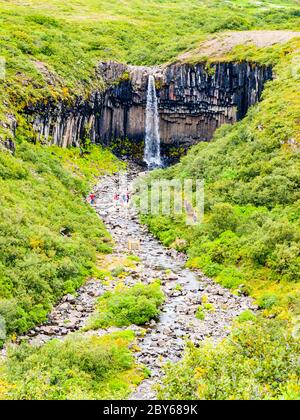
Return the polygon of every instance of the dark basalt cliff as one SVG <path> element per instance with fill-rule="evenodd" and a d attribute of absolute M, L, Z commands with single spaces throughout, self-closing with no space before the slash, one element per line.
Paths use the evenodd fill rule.
<path fill-rule="evenodd" d="M 168 155 L 171 149 L 186 148 L 200 141 L 206 141 L 211 139 L 215 130 L 223 123 L 233 123 L 244 117 L 249 107 L 257 102 L 260 98 L 265 82 L 272 79 L 272 68 L 248 63 L 221 63 L 213 64 L 208 67 L 204 64 L 176 64 L 156 68 L 128 66 L 112 62 L 99 64 L 99 72 L 107 85 L 103 92 L 94 92 L 88 100 L 79 99 L 71 106 L 63 102 L 58 105 L 51 104 L 32 107 L 27 109 L 27 114 L 40 140 L 50 142 L 65 147 L 69 145 L 78 145 L 88 135 L 96 143 L 111 145 L 119 138 L 119 144 L 127 138 L 134 144 L 140 144 L 144 141 L 145 125 L 145 113 L 147 94 L 147 83 L 149 74 L 155 74 L 159 101 L 160 129 L 163 154 Z"/>

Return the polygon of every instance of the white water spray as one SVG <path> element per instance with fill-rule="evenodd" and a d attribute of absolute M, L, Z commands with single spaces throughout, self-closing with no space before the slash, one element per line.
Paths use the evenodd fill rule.
<path fill-rule="evenodd" d="M 155 79 L 153 75 L 150 75 L 148 81 L 147 103 L 146 114 L 146 130 L 145 143 L 144 160 L 147 164 L 149 168 L 161 167 L 160 145 L 159 122 L 158 103 L 155 84 Z"/>

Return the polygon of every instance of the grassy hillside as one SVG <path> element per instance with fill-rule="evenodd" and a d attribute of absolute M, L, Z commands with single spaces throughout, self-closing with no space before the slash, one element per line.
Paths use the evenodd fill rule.
<path fill-rule="evenodd" d="M 144 372 L 136 366 L 132 353 L 128 348 L 134 341 L 134 333 L 130 331 L 110 334 L 102 337 L 86 337 L 78 335 L 74 335 L 63 341 L 54 340 L 39 348 L 25 344 L 9 350 L 9 357 L 7 363 L 0 366 L 0 400 L 8 399 L 19 400 L 75 400 L 124 399 L 130 394 L 132 387 L 140 382 L 145 376 Z"/>
<path fill-rule="evenodd" d="M 274 320 L 266 322 L 265 320 L 249 321 L 245 317 L 239 319 L 230 337 L 215 345 L 208 341 L 200 344 L 199 349 L 192 346 L 187 347 L 185 356 L 181 362 L 166 367 L 166 376 L 163 381 L 163 385 L 159 387 L 159 399 L 193 400 L 299 400 L 300 394 L 299 340 L 286 333 L 284 324 Z"/>

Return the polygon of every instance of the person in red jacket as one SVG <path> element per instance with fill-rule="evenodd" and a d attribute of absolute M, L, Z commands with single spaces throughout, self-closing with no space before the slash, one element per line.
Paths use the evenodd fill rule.
<path fill-rule="evenodd" d="M 90 199 L 90 204 L 93 205 L 95 204 L 95 194 L 93 193 L 91 193 L 89 197 Z"/>

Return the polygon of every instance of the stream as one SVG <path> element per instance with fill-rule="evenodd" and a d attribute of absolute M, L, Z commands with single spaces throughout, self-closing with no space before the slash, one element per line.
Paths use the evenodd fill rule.
<path fill-rule="evenodd" d="M 219 340 L 227 336 L 233 319 L 242 312 L 254 306 L 250 297 L 240 297 L 233 294 L 199 272 L 195 272 L 185 268 L 186 257 L 174 250 L 167 249 L 148 232 L 147 228 L 140 224 L 138 216 L 134 207 L 116 206 L 112 201 L 112 191 L 118 189 L 119 176 L 103 178 L 95 190 L 98 198 L 95 209 L 104 221 L 116 244 L 115 252 L 120 255 L 128 252 L 128 244 L 130 240 L 139 241 L 140 249 L 134 252 L 141 260 L 139 271 L 133 273 L 134 277 L 127 277 L 126 281 L 130 284 L 140 281 L 147 284 L 157 278 L 161 279 L 162 287 L 166 297 L 159 320 L 150 322 L 145 336 L 138 339 L 139 352 L 135 354 L 138 362 L 147 366 L 151 371 L 151 377 L 143 381 L 131 396 L 131 400 L 148 400 L 155 399 L 155 392 L 152 387 L 159 382 L 162 374 L 162 366 L 168 361 L 176 362 L 180 360 L 184 349 L 186 338 L 196 344 L 207 338 Z M 198 320 L 195 315 L 203 297 L 214 306 L 214 311 L 207 311 L 204 321 Z M 132 170 L 128 175 L 130 185 L 139 174 L 137 170 Z"/>
<path fill-rule="evenodd" d="M 105 224 L 115 243 L 113 256 L 120 257 L 130 254 L 128 244 L 132 241 L 139 243 L 139 247 L 133 253 L 141 259 L 136 268 L 128 270 L 125 284 L 131 286 L 138 282 L 148 284 L 159 277 L 166 297 L 159 318 L 151 321 L 142 328 L 137 326 L 127 327 L 136 331 L 138 350 L 135 354 L 137 362 L 148 367 L 151 372 L 151 377 L 143 381 L 130 396 L 130 400 L 153 400 L 157 397 L 152 386 L 160 382 L 162 375 L 162 366 L 168 361 L 177 362 L 182 356 L 186 339 L 192 341 L 195 345 L 207 338 L 216 341 L 228 336 L 230 326 L 234 318 L 247 309 L 255 309 L 252 300 L 248 297 L 234 295 L 198 271 L 193 271 L 185 268 L 186 257 L 174 250 L 167 249 L 148 232 L 147 228 L 139 223 L 139 219 L 134 206 L 116 203 L 113 193 L 119 189 L 119 174 L 101 178 L 94 190 L 96 197 L 94 208 Z M 46 323 L 31 330 L 25 338 L 29 338 L 31 343 L 40 345 L 53 338 L 62 338 L 84 326 L 93 312 L 97 298 L 107 290 L 111 290 L 114 284 L 104 285 L 98 280 L 90 278 L 77 292 L 76 296 L 66 295 L 51 312 Z M 195 315 L 199 306 L 204 300 L 213 305 L 214 310 L 205 312 L 205 320 L 198 320 Z M 130 184 L 140 175 L 140 168 L 130 167 L 128 177 Z M 106 330 L 90 331 L 86 334 L 102 335 L 119 329 L 112 327 Z"/>

